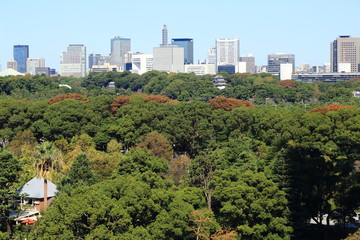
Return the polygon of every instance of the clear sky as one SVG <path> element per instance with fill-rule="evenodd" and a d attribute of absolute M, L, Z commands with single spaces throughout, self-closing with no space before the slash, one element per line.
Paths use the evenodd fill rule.
<path fill-rule="evenodd" d="M 1 23 L 0 46 L 0 61 L 3 71 L 6 67 L 6 62 L 13 57 L 13 45 L 22 44 L 30 46 L 30 57 L 43 57 L 46 61 L 46 66 L 59 70 L 59 63 L 60 53 L 66 50 L 67 44 L 84 44 L 87 48 L 87 55 L 91 53 L 100 53 L 107 56 L 110 51 L 110 39 L 116 36 L 131 37 L 132 51 L 138 52 L 152 53 L 152 48 L 159 45 L 161 41 L 161 30 L 163 23 L 168 25 L 169 38 L 185 37 L 194 39 L 194 60 L 207 58 L 207 49 L 213 46 L 216 38 L 231 38 L 238 37 L 240 41 L 240 55 L 253 54 L 257 65 L 267 64 L 267 54 L 282 52 L 295 54 L 297 66 L 306 62 L 312 65 L 321 65 L 325 62 L 329 62 L 330 49 L 329 44 L 339 35 L 349 35 L 360 38 L 359 18 L 360 0 L 354 0 L 246 0 L 179 0 L 175 1 L 167 0 L 103 0 L 99 1 L 91 0 L 0 0 L 0 19 Z"/>

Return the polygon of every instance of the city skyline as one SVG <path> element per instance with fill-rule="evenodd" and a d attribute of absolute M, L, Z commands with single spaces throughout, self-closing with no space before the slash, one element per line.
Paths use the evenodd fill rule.
<path fill-rule="evenodd" d="M 164 1 L 141 1 L 135 6 L 128 2 L 121 2 L 106 0 L 100 4 L 92 5 L 85 1 L 71 1 L 65 0 L 60 3 L 45 2 L 40 0 L 30 1 L 20 0 L 0 3 L 0 18 L 3 23 L 11 19 L 11 24 L 3 25 L 2 31 L 6 33 L 0 39 L 0 63 L 5 70 L 7 61 L 13 58 L 12 51 L 14 45 L 29 45 L 30 51 L 29 58 L 45 58 L 48 67 L 59 69 L 60 55 L 64 48 L 70 44 L 84 44 L 87 48 L 87 53 L 99 53 L 105 55 L 110 53 L 109 39 L 119 36 L 131 39 L 132 51 L 151 54 L 153 47 L 157 47 L 162 41 L 161 31 L 163 24 L 167 24 L 169 38 L 194 38 L 194 62 L 206 59 L 208 49 L 214 46 L 216 38 L 240 38 L 240 56 L 244 56 L 251 52 L 255 58 L 257 66 L 266 64 L 268 54 L 281 52 L 295 54 L 297 64 L 306 63 L 313 65 L 321 65 L 325 62 L 330 62 L 330 43 L 340 35 L 351 35 L 351 37 L 360 37 L 360 31 L 355 23 L 357 14 L 356 10 L 360 2 L 353 0 L 346 0 L 335 6 L 327 1 L 322 0 L 315 2 L 306 0 L 299 4 L 283 1 L 254 1 L 250 3 L 241 1 L 227 1 L 224 8 L 219 8 L 219 2 L 210 0 L 206 5 L 202 3 L 184 0 L 182 5 L 171 3 L 166 4 L 168 11 L 163 11 Z M 38 17 L 42 23 L 26 28 L 21 24 L 29 17 Z M 120 8 L 122 16 L 120 21 L 117 16 Z M 84 21 L 90 21 L 91 24 L 80 24 Z M 95 13 L 97 18 L 90 17 Z M 63 17 L 60 13 L 67 13 Z M 183 17 L 184 11 L 187 17 Z"/>

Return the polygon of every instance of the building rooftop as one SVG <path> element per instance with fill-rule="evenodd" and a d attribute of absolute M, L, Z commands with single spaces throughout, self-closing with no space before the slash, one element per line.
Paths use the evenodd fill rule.
<path fill-rule="evenodd" d="M 11 68 L 9 68 L 1 72 L 0 73 L 0 77 L 11 76 L 20 76 L 18 75 L 24 76 L 25 74 L 19 72 Z"/>
<path fill-rule="evenodd" d="M 44 180 L 45 179 L 41 178 L 34 177 L 21 188 L 18 191 L 19 194 L 27 194 L 27 198 L 34 198 L 39 199 L 44 198 Z M 57 188 L 55 184 L 48 180 L 47 182 L 48 188 L 48 197 L 54 197 L 57 191 Z"/>

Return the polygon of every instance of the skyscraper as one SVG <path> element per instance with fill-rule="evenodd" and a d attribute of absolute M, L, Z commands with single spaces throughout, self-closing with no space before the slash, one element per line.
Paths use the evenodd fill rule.
<path fill-rule="evenodd" d="M 295 67 L 295 55 L 293 54 L 277 53 L 275 54 L 269 54 L 268 57 L 268 65 L 267 72 L 271 73 L 274 75 L 279 76 L 280 72 L 280 65 L 283 64 L 288 64 L 288 63 L 292 64 L 292 68 L 294 73 Z"/>
<path fill-rule="evenodd" d="M 36 73 L 36 68 L 43 67 L 45 67 L 45 59 L 43 58 L 28 58 L 27 61 L 27 73 L 29 73 L 33 75 L 37 74 Z"/>
<path fill-rule="evenodd" d="M 90 54 L 88 60 L 88 68 L 91 69 L 93 65 L 100 65 L 99 63 L 101 60 L 103 58 L 101 54 Z"/>
<path fill-rule="evenodd" d="M 110 61 L 111 65 L 116 65 L 118 66 L 118 70 L 121 71 L 125 69 L 125 62 L 124 60 L 125 54 L 131 51 L 131 39 L 129 38 L 124 38 L 117 36 L 112 39 L 111 40 L 111 59 Z"/>
<path fill-rule="evenodd" d="M 27 72 L 26 65 L 27 59 L 29 56 L 29 46 L 27 45 L 14 45 L 14 49 L 13 54 L 14 59 L 17 63 L 17 71 L 18 71 L 22 73 L 26 73 Z"/>
<path fill-rule="evenodd" d="M 164 24 L 162 30 L 162 45 L 167 45 L 168 43 L 168 34 L 167 25 Z"/>
<path fill-rule="evenodd" d="M 230 39 L 225 38 L 221 39 L 216 39 L 215 43 L 216 51 L 216 60 L 215 65 L 216 63 L 216 69 L 218 69 L 218 66 L 225 65 L 234 65 L 235 67 L 235 72 L 237 71 L 237 67 L 239 60 L 239 40 L 238 38 Z"/>
<path fill-rule="evenodd" d="M 172 41 L 172 45 L 176 45 L 176 46 L 184 48 L 184 64 L 193 64 L 193 39 L 189 38 L 173 38 Z"/>
<path fill-rule="evenodd" d="M 67 47 L 67 51 L 62 53 L 60 57 L 60 75 L 65 76 L 83 77 L 86 76 L 86 47 L 82 44 L 71 44 Z"/>
<path fill-rule="evenodd" d="M 348 34 L 340 36 L 330 44 L 331 52 L 330 58 L 331 60 L 331 72 L 341 72 L 341 65 L 350 64 L 350 68 L 351 72 L 360 72 L 360 38 L 351 38 Z"/>
<path fill-rule="evenodd" d="M 183 47 L 179 47 L 175 45 L 169 44 L 167 42 L 168 37 L 167 34 L 167 26 L 163 24 L 162 35 L 162 44 L 158 47 L 153 48 L 153 70 L 155 70 L 163 72 L 184 72 L 184 49 Z"/>

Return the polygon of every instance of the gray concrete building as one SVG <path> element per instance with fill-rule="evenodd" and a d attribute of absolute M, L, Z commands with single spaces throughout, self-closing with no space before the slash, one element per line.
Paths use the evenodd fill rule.
<path fill-rule="evenodd" d="M 293 54 L 277 53 L 275 54 L 269 54 L 268 57 L 268 61 L 267 72 L 270 73 L 271 73 L 276 76 L 279 76 L 280 72 L 280 68 L 281 64 L 286 64 L 291 63 L 293 67 L 293 72 L 295 72 L 295 55 Z"/>

